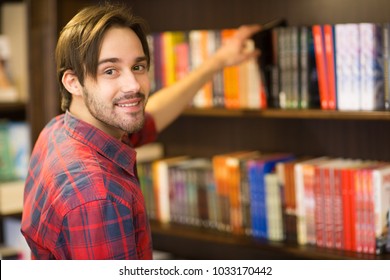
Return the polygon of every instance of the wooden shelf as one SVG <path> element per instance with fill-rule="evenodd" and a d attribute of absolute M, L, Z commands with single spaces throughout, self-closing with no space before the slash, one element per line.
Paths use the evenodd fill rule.
<path fill-rule="evenodd" d="M 382 259 L 390 259 L 390 254 L 379 255 L 365 254 L 361 254 L 353 252 L 328 249 L 311 246 L 302 246 L 280 242 L 272 242 L 264 240 L 259 240 L 252 237 L 244 236 L 238 236 L 209 229 L 180 225 L 162 224 L 155 222 L 151 222 L 153 243 L 156 250 L 168 251 L 179 258 L 194 259 L 293 259 L 321 259 L 325 260 L 352 259 L 365 259 L 369 260 Z"/>
<path fill-rule="evenodd" d="M 380 120 L 385 121 L 390 121 L 390 111 L 330 111 L 315 109 L 296 110 L 290 109 L 267 109 L 263 110 L 247 109 L 236 109 L 214 108 L 205 109 L 193 108 L 188 108 L 184 113 L 185 116 L 197 116 L 220 117 L 251 117 L 274 118 L 301 119 L 314 119 L 337 120 L 371 120 L 376 121 Z"/>
<path fill-rule="evenodd" d="M 26 117 L 26 104 L 22 102 L 0 102 L 0 118 L 7 118 L 15 120 L 24 120 Z"/>

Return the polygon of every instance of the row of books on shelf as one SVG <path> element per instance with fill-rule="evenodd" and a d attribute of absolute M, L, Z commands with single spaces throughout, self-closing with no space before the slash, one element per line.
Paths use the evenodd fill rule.
<path fill-rule="evenodd" d="M 156 89 L 171 85 L 197 67 L 219 48 L 223 41 L 233 35 L 236 29 L 226 29 L 222 30 L 204 30 L 178 31 L 170 31 L 155 33 L 149 35 L 149 44 L 151 52 L 151 67 L 150 71 L 153 88 Z M 216 74 L 211 81 L 204 85 L 196 95 L 192 103 L 193 106 L 202 108 L 215 107 L 238 108 L 242 107 L 255 108 L 257 109 L 266 107 L 266 98 L 265 86 L 262 82 L 257 60 L 254 58 L 239 66 L 235 66 L 227 67 L 222 71 Z M 246 47 L 248 49 L 254 49 L 255 45 L 253 41 L 249 41 Z"/>
<path fill-rule="evenodd" d="M 390 24 L 358 23 L 329 24 L 304 26 L 288 26 L 284 20 L 276 20 L 273 25 L 254 35 L 248 43 L 248 48 L 260 48 L 261 56 L 242 65 L 227 68 L 215 75 L 214 79 L 199 91 L 192 104 L 195 107 L 253 108 L 257 109 L 270 108 L 297 109 L 318 108 L 326 110 L 389 110 L 390 89 L 389 84 Z M 229 37 L 234 33 L 235 29 L 213 30 L 167 31 L 148 35 L 151 48 L 152 65 L 150 73 L 155 89 L 170 85 L 181 78 L 205 60 Z"/>
<path fill-rule="evenodd" d="M 261 153 L 257 151 L 239 151 L 230 153 L 215 155 L 209 158 L 196 158 L 181 156 L 139 162 L 137 167 L 141 186 L 150 218 L 163 223 L 174 223 L 205 227 L 238 235 L 245 235 L 266 240 L 291 242 L 303 245 L 313 245 L 321 247 L 365 253 L 380 254 L 390 249 L 390 244 L 388 236 L 390 201 L 390 163 L 364 160 L 325 157 L 299 158 L 287 153 Z"/>

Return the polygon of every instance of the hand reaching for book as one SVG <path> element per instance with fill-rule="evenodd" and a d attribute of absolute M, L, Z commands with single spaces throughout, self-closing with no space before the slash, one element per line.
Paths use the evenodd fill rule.
<path fill-rule="evenodd" d="M 253 35 L 261 30 L 261 25 L 243 25 L 236 30 L 232 36 L 223 41 L 222 46 L 216 51 L 215 56 L 221 64 L 221 68 L 236 65 L 241 63 L 260 54 L 260 50 L 250 50 L 245 46 L 247 46 L 247 42 Z"/>

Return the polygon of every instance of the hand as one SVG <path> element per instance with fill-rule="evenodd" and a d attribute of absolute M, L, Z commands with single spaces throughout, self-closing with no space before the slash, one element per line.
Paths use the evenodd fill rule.
<path fill-rule="evenodd" d="M 243 25 L 237 29 L 233 36 L 229 38 L 223 42 L 221 47 L 217 50 L 215 54 L 215 58 L 218 59 L 222 68 L 239 64 L 249 59 L 257 56 L 260 54 L 260 50 L 248 50 L 246 47 L 246 43 L 253 35 L 261 30 L 261 25 Z"/>

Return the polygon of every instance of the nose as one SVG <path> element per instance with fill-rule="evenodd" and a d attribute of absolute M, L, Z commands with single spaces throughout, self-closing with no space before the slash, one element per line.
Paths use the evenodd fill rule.
<path fill-rule="evenodd" d="M 123 73 L 122 78 L 123 76 L 122 83 L 122 90 L 123 92 L 132 93 L 136 93 L 140 91 L 140 84 L 135 74 L 130 71 L 129 71 L 125 73 Z"/>

